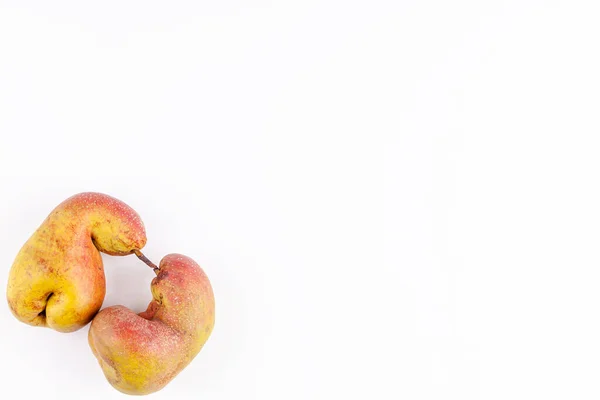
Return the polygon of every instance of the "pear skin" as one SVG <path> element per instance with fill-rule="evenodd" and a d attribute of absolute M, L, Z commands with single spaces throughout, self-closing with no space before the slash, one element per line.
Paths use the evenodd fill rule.
<path fill-rule="evenodd" d="M 42 224 L 20 250 L 10 270 L 7 291 L 7 298 L 11 311 L 20 321 L 35 326 L 49 327 L 61 332 L 72 332 L 86 325 L 100 309 L 105 295 L 105 279 L 102 260 L 99 251 L 113 255 L 128 255 L 135 250 L 143 248 L 147 241 L 144 225 L 136 212 L 124 203 L 107 195 L 96 193 L 81 193 L 66 200 L 53 210 Z"/>
<path fill-rule="evenodd" d="M 88 337 L 90 346 L 110 384 L 118 390 L 127 394 L 142 395 L 158 391 L 174 378 L 199 353 L 213 329 L 215 318 L 215 303 L 212 288 L 204 271 L 190 258 L 177 254 L 170 254 L 163 258 L 151 284 L 152 299 L 146 311 L 138 314 L 122 306 L 109 307 L 98 313 L 91 324 Z"/>

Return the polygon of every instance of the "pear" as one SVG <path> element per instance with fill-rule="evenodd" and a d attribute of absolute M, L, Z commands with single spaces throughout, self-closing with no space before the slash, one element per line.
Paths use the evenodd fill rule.
<path fill-rule="evenodd" d="M 102 260 L 99 251 L 112 255 L 127 255 L 144 247 L 147 241 L 144 225 L 136 212 L 124 203 L 107 195 L 96 193 L 81 193 L 66 200 L 54 209 L 42 224 L 20 250 L 10 270 L 7 291 L 7 299 L 12 313 L 21 321 L 30 325 L 48 327 L 61 332 L 72 332 L 86 325 L 100 309 L 105 295 L 105 279 Z"/>
<path fill-rule="evenodd" d="M 108 307 L 98 313 L 91 324 L 88 337 L 90 346 L 110 384 L 119 391 L 129 394 L 142 395 L 158 391 L 173 379 L 199 353 L 212 331 L 215 318 L 215 305 L 213 291 L 207 276 L 197 263 L 184 255 L 170 254 L 163 258 L 158 268 L 138 252 L 138 256 L 154 268 L 157 275 L 151 283 L 152 300 L 145 312 L 137 314 L 123 306 Z"/>

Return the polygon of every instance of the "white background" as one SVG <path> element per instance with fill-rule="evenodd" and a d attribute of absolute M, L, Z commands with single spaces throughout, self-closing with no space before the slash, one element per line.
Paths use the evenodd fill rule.
<path fill-rule="evenodd" d="M 5 287 L 9 268 L 17 251 L 55 205 L 74 193 L 90 190 L 108 193 L 132 205 L 144 219 L 150 239 L 145 251 L 156 263 L 167 253 L 180 252 L 195 258 L 211 277 L 217 300 L 217 325 L 203 351 L 172 383 L 151 398 L 162 399 L 545 399 L 597 399 L 600 395 L 600 190 L 600 51 L 600 10 L 595 1 L 459 1 L 225 0 L 209 2 L 132 1 L 79 2 L 75 1 L 0 1 L 0 287 Z M 5 306 L 0 307 L 0 398 L 126 399 L 108 384 L 87 345 L 87 327 L 70 335 L 20 324 Z M 152 272 L 136 259 L 105 257 L 108 290 L 104 305 L 122 304 L 140 312 L 149 301 Z"/>

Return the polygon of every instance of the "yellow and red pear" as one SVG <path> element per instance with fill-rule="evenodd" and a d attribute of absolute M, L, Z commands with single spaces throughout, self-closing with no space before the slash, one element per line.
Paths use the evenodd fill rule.
<path fill-rule="evenodd" d="M 7 290 L 7 299 L 12 313 L 22 322 L 36 326 L 45 326 L 63 332 L 75 331 L 88 323 L 100 309 L 105 295 L 105 278 L 100 251 L 112 255 L 127 255 L 144 247 L 147 239 L 144 226 L 138 214 L 126 204 L 110 196 L 98 193 L 81 193 L 66 200 L 54 209 L 18 253 L 10 271 Z"/>
<path fill-rule="evenodd" d="M 89 331 L 89 344 L 110 384 L 118 390 L 128 394 L 142 395 L 158 391 L 174 378 L 199 353 L 213 329 L 215 317 L 215 305 L 213 291 L 207 276 L 197 263 L 190 258 L 177 254 L 170 254 L 163 258 L 159 267 L 155 269 L 157 276 L 151 283 L 152 300 L 145 312 L 137 314 L 123 306 L 115 306 L 104 309 L 94 318 Z"/>

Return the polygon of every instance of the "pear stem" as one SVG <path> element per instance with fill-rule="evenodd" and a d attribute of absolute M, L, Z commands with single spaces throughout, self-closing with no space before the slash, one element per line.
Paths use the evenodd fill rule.
<path fill-rule="evenodd" d="M 159 269 L 160 268 L 153 263 L 140 251 L 136 249 L 132 251 L 137 257 L 147 265 L 154 270 L 155 273 L 158 273 Z"/>

